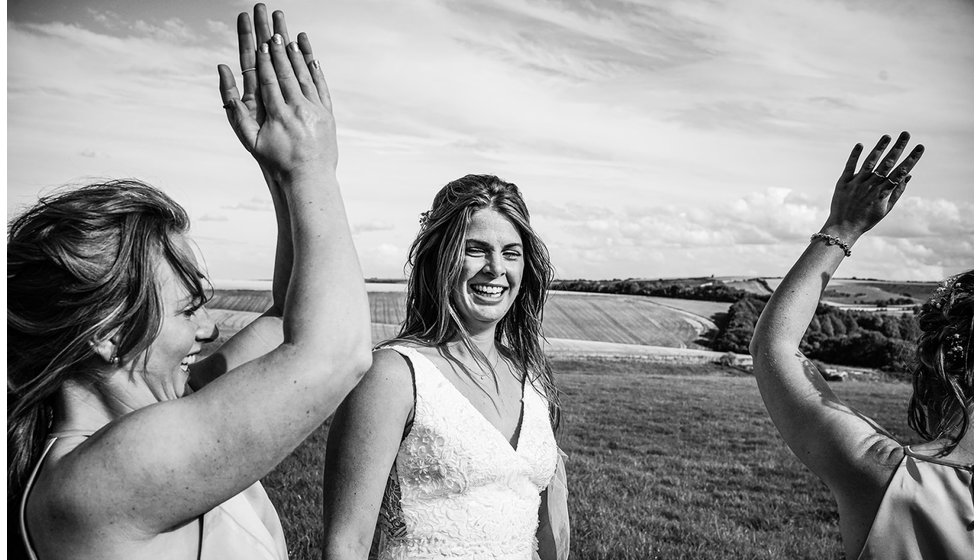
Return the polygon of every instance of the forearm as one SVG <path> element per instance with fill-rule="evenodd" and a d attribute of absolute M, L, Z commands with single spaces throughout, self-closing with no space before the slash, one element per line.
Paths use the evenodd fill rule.
<path fill-rule="evenodd" d="M 813 317 L 824 289 L 845 257 L 843 249 L 837 245 L 831 245 L 820 238 L 812 241 L 781 282 L 770 298 L 757 323 L 750 347 L 753 356 L 763 352 L 770 352 L 778 348 L 795 353 L 805 332 Z M 857 240 L 860 234 L 826 224 L 819 232 L 838 237 L 850 247 Z"/>
<path fill-rule="evenodd" d="M 277 239 L 274 265 L 272 294 L 273 298 L 272 307 L 267 311 L 266 315 L 281 317 L 285 306 L 285 300 L 290 280 L 293 263 L 293 244 L 288 204 L 282 191 L 271 174 L 264 167 L 262 171 L 270 192 L 276 216 L 277 226 Z"/>
<path fill-rule="evenodd" d="M 363 279 L 351 236 L 338 183 L 332 170 L 325 167 L 314 167 L 278 179 L 290 208 L 294 257 L 289 288 L 285 304 L 283 330 L 286 343 L 307 345 L 321 350 L 325 345 L 346 356 L 355 351 L 363 356 L 362 362 L 370 360 L 370 333 L 368 305 Z"/>

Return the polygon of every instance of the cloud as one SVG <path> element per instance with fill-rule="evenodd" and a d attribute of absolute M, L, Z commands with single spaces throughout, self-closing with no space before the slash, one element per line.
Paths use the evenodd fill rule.
<path fill-rule="evenodd" d="M 960 263 L 973 242 L 972 5 L 961 1 L 935 0 L 926 11 L 910 0 L 854 2 L 839 0 L 641 2 L 576 0 L 418 1 L 337 0 L 328 6 L 303 0 L 288 6 L 291 31 L 308 30 L 328 76 L 338 124 L 341 181 L 351 225 L 372 257 L 363 262 L 366 275 L 385 275 L 401 268 L 405 248 L 388 256 L 378 246 L 406 247 L 417 230 L 417 217 L 441 185 L 468 172 L 490 172 L 519 184 L 561 270 L 576 276 L 690 275 L 707 271 L 783 273 L 823 217 L 833 185 L 851 145 L 907 129 L 928 148 L 905 201 L 863 244 L 888 261 L 906 254 L 910 264 L 896 269 L 854 258 L 844 264 L 893 275 L 920 265 L 929 273 Z M 72 3 L 45 4 L 48 20 L 15 18 L 8 22 L 8 208 L 33 197 L 40 185 L 60 184 L 77 176 L 138 176 L 164 188 L 203 219 L 206 237 L 245 248 L 234 252 L 214 241 L 215 274 L 230 278 L 219 267 L 248 268 L 250 244 L 274 245 L 274 219 L 246 212 L 273 212 L 260 173 L 229 130 L 216 91 L 215 63 L 237 64 L 233 11 L 250 7 L 239 1 L 234 5 L 137 3 L 85 10 Z M 249 222 L 268 221 L 261 233 Z"/>
<path fill-rule="evenodd" d="M 200 221 L 215 222 L 227 222 L 229 219 L 227 215 L 221 214 L 208 213 L 195 218 Z"/>
<path fill-rule="evenodd" d="M 365 222 L 359 222 L 351 224 L 351 231 L 353 235 L 370 232 L 380 232 L 394 230 L 394 225 L 389 222 L 378 220 L 373 221 Z"/>
<path fill-rule="evenodd" d="M 225 210 L 235 211 L 238 210 L 265 212 L 274 212 L 275 208 L 270 197 L 254 197 L 253 198 L 221 207 Z"/>
<path fill-rule="evenodd" d="M 542 235 L 549 242 L 555 262 L 577 262 L 594 277 L 627 276 L 656 276 L 655 262 L 674 267 L 686 262 L 690 274 L 744 274 L 751 270 L 770 275 L 783 274 L 809 241 L 809 236 L 820 227 L 827 212 L 823 205 L 794 190 L 770 188 L 760 193 L 733 200 L 722 200 L 696 206 L 672 205 L 627 208 L 622 210 L 566 204 L 538 204 L 535 219 Z M 972 267 L 973 243 L 972 206 L 957 205 L 947 200 L 911 197 L 900 202 L 891 216 L 860 241 L 860 257 L 849 261 L 858 276 L 935 280 L 949 272 Z M 695 262 L 693 255 L 705 256 L 704 262 Z"/>

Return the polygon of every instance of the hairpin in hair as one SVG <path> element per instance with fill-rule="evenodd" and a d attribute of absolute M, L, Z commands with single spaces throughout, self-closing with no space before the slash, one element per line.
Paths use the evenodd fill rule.
<path fill-rule="evenodd" d="M 956 293 L 963 291 L 963 283 L 959 281 L 958 277 L 950 277 L 941 282 L 937 289 L 925 305 L 940 309 L 949 304 Z M 967 291 L 972 293 L 972 288 Z"/>
<path fill-rule="evenodd" d="M 419 223 L 421 227 L 424 228 L 428 225 L 430 218 L 431 214 L 431 210 L 420 213 Z"/>
<path fill-rule="evenodd" d="M 946 348 L 945 352 L 947 359 L 954 360 L 959 360 L 963 358 L 964 354 L 964 348 L 962 344 L 962 336 L 958 333 L 954 333 L 949 338 L 945 344 Z"/>

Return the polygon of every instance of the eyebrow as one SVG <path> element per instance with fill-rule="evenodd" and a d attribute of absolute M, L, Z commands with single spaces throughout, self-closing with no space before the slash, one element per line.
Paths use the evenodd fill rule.
<path fill-rule="evenodd" d="M 472 239 L 466 239 L 465 243 L 481 247 L 482 248 L 493 248 L 490 244 L 480 240 Z M 523 248 L 523 245 L 519 242 L 515 242 L 507 244 L 503 247 L 504 249 L 515 248 Z"/>

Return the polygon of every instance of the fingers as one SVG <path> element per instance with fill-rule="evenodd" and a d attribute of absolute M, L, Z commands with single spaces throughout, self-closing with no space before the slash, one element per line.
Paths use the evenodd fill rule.
<path fill-rule="evenodd" d="M 280 87 L 278 78 L 273 63 L 270 52 L 270 42 L 264 42 L 259 44 L 258 51 L 256 56 L 259 91 L 268 114 L 273 114 L 277 115 L 282 113 L 285 103 Z"/>
<path fill-rule="evenodd" d="M 230 68 L 222 64 L 218 66 L 219 80 L 219 89 L 226 115 L 233 130 L 246 148 L 250 150 L 254 146 L 259 127 L 257 122 L 250 115 L 248 109 L 239 99 L 239 93 L 235 82 L 235 78 Z"/>
<path fill-rule="evenodd" d="M 263 4 L 259 3 L 255 5 L 253 10 L 254 18 L 255 31 L 257 42 L 256 44 L 267 43 L 272 37 L 273 33 L 270 26 L 266 6 Z"/>
<path fill-rule="evenodd" d="M 909 155 L 887 178 L 892 182 L 901 182 L 911 171 L 923 154 L 924 152 L 924 146 L 920 144 L 915 146 Z"/>
<path fill-rule="evenodd" d="M 320 65 L 319 61 L 314 58 L 312 46 L 306 33 L 299 33 L 297 43 L 307 65 L 321 102 L 325 108 L 332 111 L 332 105 L 327 84 Z"/>
<path fill-rule="evenodd" d="M 286 50 L 288 57 L 303 95 L 312 102 L 320 102 L 317 87 L 314 83 L 309 68 L 306 63 L 298 45 L 296 42 L 288 43 Z"/>
<path fill-rule="evenodd" d="M 847 160 L 842 175 L 842 179 L 845 181 L 849 181 L 854 175 L 858 160 L 863 149 L 863 145 L 859 143 L 854 146 Z"/>
<path fill-rule="evenodd" d="M 256 45 L 251 22 L 247 13 L 244 12 L 238 15 L 237 26 L 240 66 L 242 73 L 244 94 L 242 98 L 247 104 L 255 95 L 257 86 L 256 65 L 256 58 L 255 51 Z"/>
<path fill-rule="evenodd" d="M 890 137 L 887 135 L 883 135 L 874 148 L 869 154 L 863 165 L 859 174 L 866 178 L 872 173 L 879 159 L 890 141 Z"/>
<path fill-rule="evenodd" d="M 908 132 L 903 131 L 899 136 L 892 148 L 878 167 L 875 174 L 883 177 L 888 175 L 903 152 L 909 140 L 910 136 Z"/>
<path fill-rule="evenodd" d="M 905 190 L 907 185 L 911 179 L 911 175 L 907 175 L 892 190 L 889 196 L 888 205 L 888 209 L 890 210 L 903 194 Z"/>
<path fill-rule="evenodd" d="M 282 36 L 278 34 L 274 34 L 270 43 L 268 43 L 269 51 L 282 96 L 286 103 L 292 104 L 298 101 L 303 95 L 296 73 L 287 53 L 286 45 Z"/>
<path fill-rule="evenodd" d="M 272 16 L 273 24 L 273 32 L 282 36 L 286 44 L 290 43 L 289 35 L 286 27 L 285 14 L 280 10 L 274 11 Z"/>

